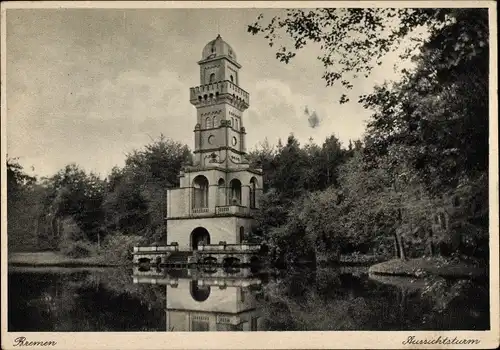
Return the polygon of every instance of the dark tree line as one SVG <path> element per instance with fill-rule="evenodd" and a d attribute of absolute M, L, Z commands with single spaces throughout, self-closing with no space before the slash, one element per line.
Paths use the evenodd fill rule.
<path fill-rule="evenodd" d="M 165 232 L 164 218 L 165 214 L 167 188 L 178 185 L 178 174 L 183 164 L 188 164 L 191 160 L 191 153 L 188 147 L 161 136 L 158 140 L 154 140 L 143 148 L 127 155 L 124 168 L 114 167 L 107 178 L 102 179 L 95 174 L 86 172 L 75 164 L 69 164 L 51 177 L 39 179 L 27 176 L 16 160 L 9 160 L 7 164 L 8 176 L 8 213 L 9 247 L 10 251 L 23 250 L 31 251 L 35 250 L 54 249 L 73 256 L 82 256 L 95 254 L 103 245 L 107 245 L 106 254 L 116 253 L 118 258 L 128 253 L 131 244 L 141 242 L 146 244 L 156 242 L 164 238 Z"/>

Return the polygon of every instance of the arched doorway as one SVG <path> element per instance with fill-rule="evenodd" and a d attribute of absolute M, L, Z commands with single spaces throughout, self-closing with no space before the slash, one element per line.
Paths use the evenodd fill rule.
<path fill-rule="evenodd" d="M 234 205 L 241 205 L 241 184 L 240 180 L 236 179 L 232 179 L 230 183 L 231 193 L 231 204 Z"/>
<path fill-rule="evenodd" d="M 209 185 L 208 181 L 206 177 L 202 175 L 199 175 L 194 178 L 193 183 L 193 208 L 208 208 L 208 191 Z"/>
<path fill-rule="evenodd" d="M 192 250 L 197 250 L 200 244 L 210 244 L 210 236 L 208 230 L 202 227 L 198 227 L 192 231 L 191 236 L 191 246 Z"/>

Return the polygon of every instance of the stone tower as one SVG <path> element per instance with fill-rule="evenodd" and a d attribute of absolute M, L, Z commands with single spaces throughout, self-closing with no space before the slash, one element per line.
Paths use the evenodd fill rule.
<path fill-rule="evenodd" d="M 245 240 L 252 227 L 252 213 L 257 207 L 262 189 L 262 173 L 260 169 L 250 169 L 245 146 L 245 130 L 243 120 L 243 113 L 249 106 L 249 94 L 240 87 L 239 72 L 241 66 L 237 61 L 236 52 L 219 36 L 204 47 L 201 59 L 198 63 L 200 68 L 200 85 L 190 89 L 190 102 L 196 108 L 197 116 L 194 131 L 194 166 L 187 167 L 180 173 L 180 188 L 168 190 L 167 197 L 167 244 L 177 242 L 181 251 L 197 250 L 199 244 L 217 244 L 222 241 L 231 244 L 238 244 Z"/>

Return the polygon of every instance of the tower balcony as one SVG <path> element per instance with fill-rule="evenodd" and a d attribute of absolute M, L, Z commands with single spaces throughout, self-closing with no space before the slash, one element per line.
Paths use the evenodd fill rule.
<path fill-rule="evenodd" d="M 199 217 L 227 216 L 233 216 L 233 215 L 249 217 L 254 216 L 256 209 L 240 205 L 224 205 L 222 206 L 217 206 L 214 208 L 203 207 L 197 208 L 191 208 L 186 211 L 172 215 L 167 215 L 167 218 L 178 217 L 192 218 Z"/>
<path fill-rule="evenodd" d="M 216 206 L 215 209 L 215 214 L 218 215 L 235 215 L 233 214 L 250 215 L 251 213 L 250 208 L 244 206 L 238 205 L 227 205 L 223 206 Z"/>
<path fill-rule="evenodd" d="M 237 104 L 241 104 L 243 108 L 248 108 L 249 104 L 249 94 L 244 90 L 235 84 L 228 80 L 221 81 L 190 88 L 190 102 L 195 106 L 212 103 L 215 101 L 222 99 L 226 99 Z"/>

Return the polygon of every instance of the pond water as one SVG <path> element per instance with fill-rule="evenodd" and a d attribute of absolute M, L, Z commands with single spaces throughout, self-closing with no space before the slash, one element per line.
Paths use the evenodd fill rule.
<path fill-rule="evenodd" d="M 366 268 L 343 267 L 312 270 L 300 269 L 265 273 L 242 269 L 225 270 L 221 268 L 173 270 L 159 269 L 118 269 L 32 268 L 9 267 L 8 286 L 8 328 L 9 332 L 24 331 L 233 331 L 368 330 L 489 330 L 489 305 L 488 286 L 483 282 L 464 280 L 417 280 L 368 276 Z"/>

